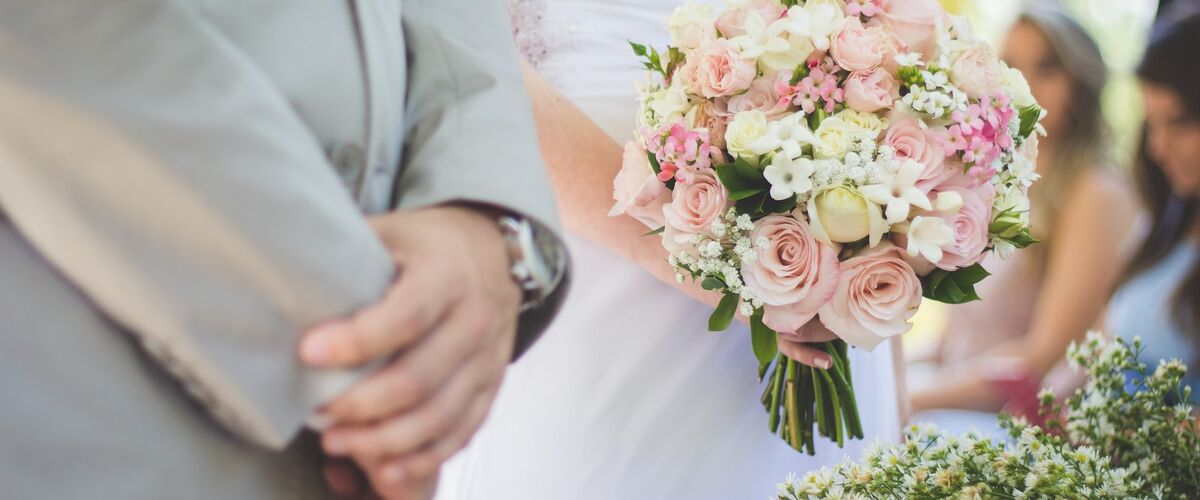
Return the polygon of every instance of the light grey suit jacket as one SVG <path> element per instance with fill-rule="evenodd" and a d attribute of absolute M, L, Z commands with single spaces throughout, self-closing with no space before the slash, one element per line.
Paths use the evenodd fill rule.
<path fill-rule="evenodd" d="M 498 0 L 4 0 L 0 13 L 0 498 L 324 498 L 312 443 L 294 439 L 312 412 L 369 371 L 319 372 L 302 367 L 294 354 L 299 333 L 323 320 L 344 315 L 377 300 L 393 278 L 392 262 L 362 215 L 462 200 L 497 205 L 552 226 L 557 223 L 502 3 Z M 523 321 L 522 335 L 536 333 L 545 321 Z"/>

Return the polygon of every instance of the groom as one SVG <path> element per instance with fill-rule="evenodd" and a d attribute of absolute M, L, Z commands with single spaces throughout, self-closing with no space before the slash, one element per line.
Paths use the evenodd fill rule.
<path fill-rule="evenodd" d="M 354 460 L 383 494 L 409 494 L 470 437 L 485 415 L 507 362 L 526 348 L 550 319 L 565 288 L 566 258 L 551 228 L 556 218 L 501 1 L 493 0 L 160 0 L 82 1 L 9 0 L 0 5 L 0 398 L 0 498 L 328 498 L 320 469 L 325 453 Z M 307 429 L 325 430 L 322 443 Z"/>

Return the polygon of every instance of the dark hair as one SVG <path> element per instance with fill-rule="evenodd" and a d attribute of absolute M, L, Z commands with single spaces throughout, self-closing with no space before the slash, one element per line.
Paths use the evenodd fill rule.
<path fill-rule="evenodd" d="M 1151 230 L 1124 272 L 1121 283 L 1125 283 L 1134 277 L 1158 264 L 1185 240 L 1196 222 L 1198 205 L 1195 197 L 1183 198 L 1173 193 L 1167 177 L 1149 153 L 1148 132 L 1143 129 L 1137 160 L 1136 179 L 1140 195 L 1152 218 Z M 1157 26 L 1142 60 L 1136 70 L 1137 76 L 1144 81 L 1165 87 L 1177 94 L 1191 120 L 1200 120 L 1200 71 L 1194 63 L 1196 52 L 1200 46 L 1200 14 L 1194 14 Z M 1175 322 L 1184 330 L 1195 330 L 1200 327 L 1200 262 L 1191 269 L 1174 295 L 1172 309 Z"/>

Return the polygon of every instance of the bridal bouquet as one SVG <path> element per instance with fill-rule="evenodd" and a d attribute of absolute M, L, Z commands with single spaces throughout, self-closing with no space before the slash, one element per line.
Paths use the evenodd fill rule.
<path fill-rule="evenodd" d="M 814 432 L 842 444 L 846 437 L 861 437 L 846 345 L 870 350 L 885 339 L 907 332 L 922 297 L 952 304 L 978 299 L 973 286 L 989 274 L 979 264 L 989 250 L 1006 256 L 1037 241 L 1030 235 L 1027 190 L 1037 177 L 1034 167 L 1042 113 L 1021 74 L 1003 64 L 962 18 L 947 15 L 936 0 L 728 0 L 725 10 L 693 3 L 679 8 L 668 21 L 672 42 L 665 52 L 632 43 L 653 79 L 641 89 L 636 139 L 626 145 L 623 168 L 614 181 L 614 215 L 630 215 L 659 232 L 680 280 L 690 277 L 723 297 L 709 321 L 710 330 L 724 331 L 738 312 L 750 320 L 752 345 L 767 383 L 762 400 L 769 414 L 769 427 L 797 449 L 812 453 Z M 813 328 L 826 328 L 840 339 L 820 345 L 834 360 L 828 370 L 812 370 L 777 353 L 776 334 Z"/>

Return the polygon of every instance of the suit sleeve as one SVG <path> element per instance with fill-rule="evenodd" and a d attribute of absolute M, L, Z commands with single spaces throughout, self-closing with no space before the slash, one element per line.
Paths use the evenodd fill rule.
<path fill-rule="evenodd" d="M 555 201 L 538 145 L 529 98 L 525 90 L 504 2 L 493 0 L 404 0 L 402 12 L 409 68 L 404 171 L 399 181 L 398 208 L 412 208 L 451 202 L 470 202 L 496 207 L 526 217 L 560 242 Z M 554 316 L 567 288 L 568 276 L 563 276 L 558 287 L 542 306 L 526 312 L 520 317 L 516 350 L 518 356 L 529 347 Z"/>
<path fill-rule="evenodd" d="M 251 62 L 186 6 L 166 0 L 51 2 L 41 0 L 13 0 L 0 6 L 0 208 L 26 239 L 101 310 L 132 333 L 232 431 L 264 447 L 283 448 L 317 407 L 363 376 L 361 371 L 317 372 L 302 367 L 296 354 L 299 333 L 323 320 L 347 314 L 377 300 L 392 280 L 392 262 L 332 169 L 316 141 L 285 100 Z"/>

